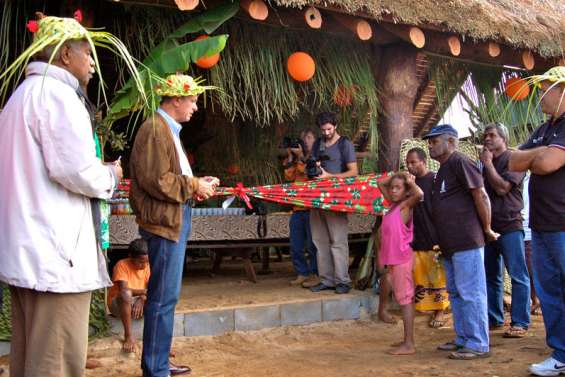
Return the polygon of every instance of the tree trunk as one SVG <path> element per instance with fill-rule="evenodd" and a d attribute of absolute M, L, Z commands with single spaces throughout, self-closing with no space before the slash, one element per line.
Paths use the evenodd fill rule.
<path fill-rule="evenodd" d="M 391 46 L 383 50 L 378 78 L 380 84 L 380 100 L 382 112 L 380 116 L 379 127 L 379 160 L 378 164 L 380 171 L 389 171 L 398 169 L 399 165 L 400 142 L 404 139 L 413 137 L 413 127 L 412 116 L 419 83 L 416 74 L 416 61 L 417 49 L 406 44 Z"/>

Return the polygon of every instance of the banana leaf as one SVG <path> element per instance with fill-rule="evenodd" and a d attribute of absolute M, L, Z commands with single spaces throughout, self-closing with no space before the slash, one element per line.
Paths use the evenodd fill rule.
<path fill-rule="evenodd" d="M 104 121 L 106 127 L 110 127 L 113 122 L 133 112 L 144 110 L 144 115 L 154 110 L 157 105 L 157 99 L 152 90 L 158 80 L 170 74 L 187 71 L 191 64 L 203 56 L 209 56 L 221 52 L 225 47 L 228 38 L 225 34 L 211 37 L 203 40 L 180 43 L 176 40 L 184 37 L 188 34 L 203 31 L 207 33 L 211 33 L 227 20 L 235 15 L 239 8 L 239 2 L 226 4 L 200 14 L 188 21 L 168 36 L 145 57 L 139 70 L 143 86 L 150 95 L 147 108 L 132 80 L 128 80 L 121 89 L 116 92 L 112 101 L 107 115 Z"/>

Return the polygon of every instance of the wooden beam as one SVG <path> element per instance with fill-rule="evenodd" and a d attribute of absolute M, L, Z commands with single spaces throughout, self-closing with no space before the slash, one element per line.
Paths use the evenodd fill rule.
<path fill-rule="evenodd" d="M 423 48 L 426 44 L 426 37 L 423 31 L 419 28 L 415 26 L 394 24 L 384 23 L 379 24 L 386 30 L 397 36 L 403 40 L 410 43 L 414 46 L 418 48 Z"/>
<path fill-rule="evenodd" d="M 311 6 L 311 7 L 306 8 L 304 11 L 304 18 L 306 22 L 307 25 L 314 29 L 320 29 L 322 26 L 322 16 L 320 12 L 317 8 Z"/>
<path fill-rule="evenodd" d="M 183 11 L 187 11 L 195 9 L 199 4 L 199 0 L 174 0 L 179 10 Z"/>
<path fill-rule="evenodd" d="M 435 49 L 443 51 L 447 53 L 452 56 L 460 56 L 462 49 L 462 44 L 459 36 L 446 34 L 433 31 L 426 31 L 426 44 L 425 49 Z"/>
<path fill-rule="evenodd" d="M 350 30 L 361 40 L 365 41 L 371 39 L 373 34 L 371 25 L 365 20 L 361 18 L 357 17 L 346 16 L 341 14 L 334 13 L 332 16 L 340 23 Z"/>
<path fill-rule="evenodd" d="M 261 0 L 241 0 L 240 5 L 248 14 L 252 19 L 258 20 L 262 21 L 267 19 L 269 12 L 267 5 Z"/>
<path fill-rule="evenodd" d="M 494 58 L 499 56 L 501 52 L 500 45 L 494 42 L 488 42 L 488 52 L 489 56 Z"/>

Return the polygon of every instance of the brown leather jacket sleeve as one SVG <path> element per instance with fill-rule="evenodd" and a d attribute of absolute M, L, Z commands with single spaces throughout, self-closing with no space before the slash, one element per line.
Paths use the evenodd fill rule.
<path fill-rule="evenodd" d="M 132 164 L 136 172 L 136 176 L 139 186 L 152 197 L 158 200 L 174 203 L 184 203 L 191 198 L 198 189 L 198 178 L 181 175 L 179 160 L 174 143 L 172 134 L 160 116 L 155 115 L 154 120 L 150 118 L 142 125 L 138 133 L 132 155 Z"/>

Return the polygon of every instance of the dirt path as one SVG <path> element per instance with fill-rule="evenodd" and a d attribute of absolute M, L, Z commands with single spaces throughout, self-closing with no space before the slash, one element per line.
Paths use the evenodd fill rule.
<path fill-rule="evenodd" d="M 550 353 L 545 346 L 543 324 L 540 317 L 535 318 L 533 327 L 526 339 L 503 339 L 501 331 L 491 333 L 492 354 L 491 358 L 474 361 L 455 361 L 446 359 L 446 354 L 435 350 L 438 344 L 452 339 L 452 328 L 433 330 L 426 328 L 426 317 L 420 315 L 417 319 L 417 331 L 418 353 L 414 356 L 389 356 L 385 352 L 390 344 L 401 339 L 402 324 L 388 325 L 372 321 L 348 321 L 324 323 L 310 326 L 269 329 L 253 332 L 228 334 L 223 336 L 174 339 L 175 362 L 190 365 L 193 369 L 192 376 L 205 377 L 283 377 L 298 376 L 302 377 L 427 376 L 462 376 L 515 377 L 528 376 L 527 367 L 529 363 L 540 361 Z M 96 342 L 90 346 L 90 355 L 99 358 L 104 367 L 86 372 L 88 376 L 121 377 L 140 376 L 139 355 L 129 357 L 120 353 L 120 341 L 116 338 L 108 338 Z"/>

